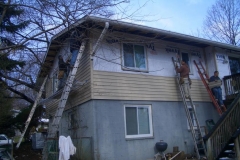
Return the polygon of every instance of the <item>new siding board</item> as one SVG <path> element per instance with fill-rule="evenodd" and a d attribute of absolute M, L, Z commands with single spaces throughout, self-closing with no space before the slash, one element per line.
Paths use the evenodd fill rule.
<path fill-rule="evenodd" d="M 182 101 L 180 95 L 178 87 L 176 83 L 176 79 L 173 77 L 169 77 L 155 76 L 143 74 L 135 74 L 123 73 L 111 72 L 99 71 L 93 70 L 93 76 L 92 93 L 93 99 L 105 99 L 128 100 L 143 100 L 166 101 Z M 191 90 L 191 94 L 194 101 L 205 101 L 209 103 L 210 99 L 205 88 L 200 80 L 192 80 L 193 84 Z"/>

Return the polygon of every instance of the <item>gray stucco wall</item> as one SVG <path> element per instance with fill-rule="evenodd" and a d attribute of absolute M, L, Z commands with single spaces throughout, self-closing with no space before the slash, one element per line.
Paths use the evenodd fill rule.
<path fill-rule="evenodd" d="M 93 109 L 93 101 L 89 101 L 85 103 L 84 103 L 79 106 L 70 109 L 66 111 L 64 111 L 61 121 L 60 126 L 59 135 L 67 136 L 71 136 L 71 138 L 76 148 L 76 153 L 74 156 L 75 159 L 90 160 L 92 160 L 94 156 L 93 149 L 93 140 L 95 140 L 94 136 L 95 134 L 95 125 L 94 121 L 95 115 Z M 71 122 L 70 115 L 74 113 L 74 128 L 68 127 Z"/>
<path fill-rule="evenodd" d="M 154 155 L 157 153 L 154 147 L 156 142 L 163 140 L 168 143 L 168 147 L 165 153 L 172 152 L 174 146 L 178 146 L 180 151 L 184 151 L 186 153 L 193 153 L 193 146 L 191 133 L 187 128 L 187 120 L 182 102 L 164 102 L 142 101 L 125 101 L 103 100 L 91 100 L 70 111 L 65 111 L 62 121 L 61 134 L 66 135 L 72 135 L 73 137 L 77 135 L 77 138 L 86 137 L 92 137 L 92 153 L 95 160 L 142 160 L 153 159 Z M 152 106 L 153 131 L 154 137 L 152 138 L 127 140 L 125 137 L 124 116 L 124 104 L 147 104 Z M 205 126 L 205 120 L 210 119 L 218 120 L 219 116 L 211 103 L 195 102 L 197 116 L 199 120 L 200 126 Z M 67 129 L 67 125 L 66 120 L 68 116 L 69 112 L 74 112 L 78 113 L 79 128 L 74 131 Z M 78 147 L 83 147 L 81 143 Z"/>

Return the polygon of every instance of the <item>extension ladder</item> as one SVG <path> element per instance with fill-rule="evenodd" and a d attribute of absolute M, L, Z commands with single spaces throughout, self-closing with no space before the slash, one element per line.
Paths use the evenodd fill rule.
<path fill-rule="evenodd" d="M 24 136 L 29 125 L 36 109 L 37 107 L 37 105 L 41 97 L 42 93 L 44 89 L 44 87 L 46 83 L 48 76 L 46 76 L 43 82 L 39 92 L 32 108 L 30 112 L 26 122 L 25 123 L 25 127 L 23 133 L 21 135 L 17 145 L 16 144 L 16 148 L 19 148 L 20 145 Z"/>
<path fill-rule="evenodd" d="M 176 79 L 180 92 L 183 102 L 187 118 L 189 124 L 193 139 L 194 145 L 195 150 L 197 159 L 200 160 L 202 156 L 204 156 L 204 158 L 207 154 L 205 145 L 203 140 L 201 131 L 200 127 L 196 114 L 194 104 L 192 100 L 190 94 L 188 100 L 186 99 L 184 90 L 184 86 L 180 84 L 180 77 L 176 71 Z M 173 56 L 172 59 L 172 61 L 175 68 L 176 64 L 177 64 L 180 66 L 179 58 L 178 60 L 174 60 Z M 201 153 L 205 155 L 199 155 L 201 154 Z"/>
<path fill-rule="evenodd" d="M 212 102 L 213 102 L 214 106 L 219 114 L 221 116 L 226 109 L 224 105 L 222 108 L 221 108 L 218 103 L 213 94 L 208 84 L 209 77 L 207 73 L 206 72 L 206 71 L 201 62 L 200 60 L 199 63 L 196 63 L 195 59 L 194 62 L 194 63 L 198 71 L 200 77 L 204 85 L 207 90 L 208 93 L 210 97 Z"/>
<path fill-rule="evenodd" d="M 62 93 L 62 95 L 59 104 L 52 122 L 50 126 L 49 127 L 48 132 L 47 139 L 44 145 L 43 152 L 43 160 L 47 160 L 48 158 L 48 148 L 47 141 L 56 137 L 59 126 L 60 121 L 69 95 L 71 88 L 73 84 L 76 73 L 77 72 L 81 57 L 82 57 L 85 47 L 86 41 L 83 41 L 81 44 L 76 61 L 72 70 L 68 77 Z"/>

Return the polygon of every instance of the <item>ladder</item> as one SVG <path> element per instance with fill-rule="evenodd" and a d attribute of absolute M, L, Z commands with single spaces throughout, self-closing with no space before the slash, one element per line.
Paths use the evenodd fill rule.
<path fill-rule="evenodd" d="M 196 62 L 194 59 L 194 63 L 198 71 L 200 77 L 204 85 L 207 90 L 208 93 L 210 97 L 212 102 L 213 102 L 214 106 L 219 114 L 221 116 L 226 109 L 225 107 L 225 105 L 222 109 L 219 105 L 212 92 L 208 84 L 209 77 L 206 71 L 201 62 L 200 60 L 199 63 L 196 63 Z"/>
<path fill-rule="evenodd" d="M 180 92 L 183 102 L 185 111 L 192 135 L 197 159 L 200 160 L 201 158 L 201 156 L 204 156 L 204 158 L 207 154 L 205 145 L 203 140 L 201 131 L 200 127 L 196 114 L 193 101 L 192 100 L 190 95 L 188 99 L 186 99 L 184 91 L 184 86 L 179 83 L 180 79 L 180 77 L 176 71 L 176 79 Z M 172 59 L 172 60 L 174 67 L 175 67 L 177 63 L 180 66 L 179 58 L 178 60 L 174 60 L 173 56 Z M 204 154 L 204 155 L 200 155 L 200 154 Z"/>
<path fill-rule="evenodd" d="M 48 76 L 46 76 L 43 82 L 39 92 L 32 108 L 30 112 L 26 122 L 25 123 L 25 127 L 23 133 L 21 135 L 17 145 L 16 144 L 16 148 L 19 148 L 23 138 L 30 123 L 35 111 L 37 107 L 37 105 L 41 97 L 42 93 L 44 89 L 44 87 L 46 83 Z"/>
<path fill-rule="evenodd" d="M 85 47 L 86 41 L 82 41 L 78 54 L 76 61 L 72 70 L 67 79 L 66 83 L 64 87 L 60 101 L 54 117 L 53 116 L 53 120 L 50 126 L 49 127 L 48 132 L 47 139 L 44 145 L 43 152 L 43 160 L 47 160 L 48 158 L 48 149 L 47 142 L 49 139 L 53 139 L 56 137 L 59 126 L 60 121 L 66 104 L 71 88 L 73 84 L 76 73 L 77 72 L 81 57 L 82 57 Z"/>

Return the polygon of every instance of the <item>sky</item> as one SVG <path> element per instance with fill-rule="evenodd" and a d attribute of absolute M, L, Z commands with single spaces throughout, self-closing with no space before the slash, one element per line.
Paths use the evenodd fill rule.
<path fill-rule="evenodd" d="M 199 36 L 199 34 L 202 29 L 203 24 L 205 17 L 206 19 L 207 12 L 216 1 L 217 0 L 129 0 L 129 3 L 126 3 L 120 7 L 117 8 L 119 13 L 118 17 L 127 17 L 129 22 L 135 23 L 143 25 L 166 30 L 195 36 Z M 134 19 L 136 20 L 129 20 Z"/>

